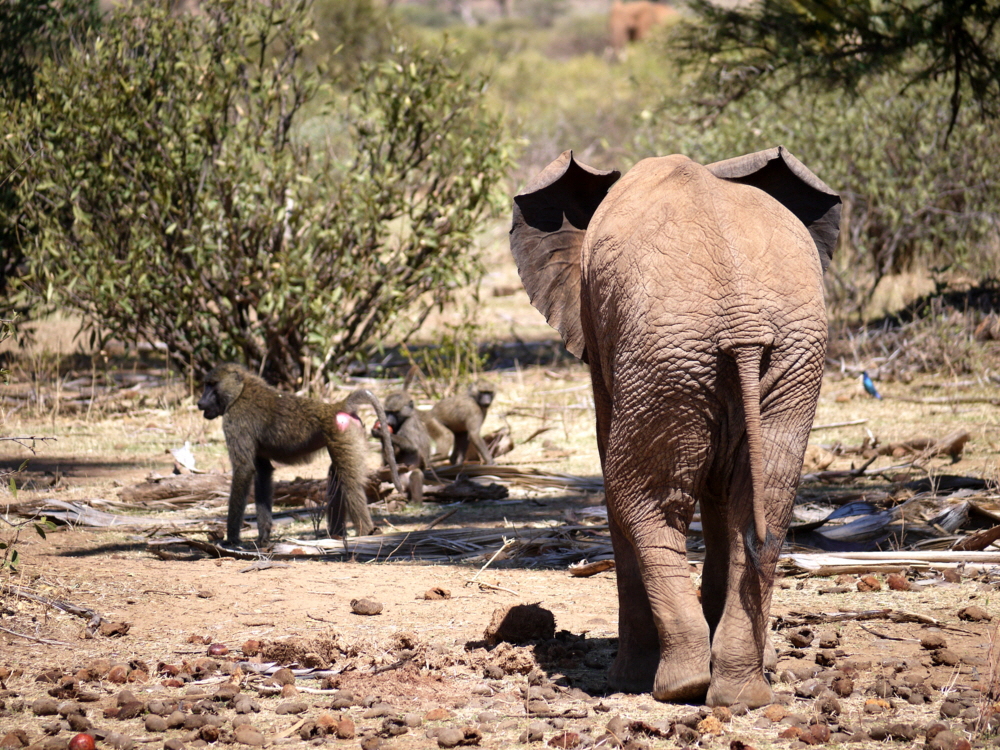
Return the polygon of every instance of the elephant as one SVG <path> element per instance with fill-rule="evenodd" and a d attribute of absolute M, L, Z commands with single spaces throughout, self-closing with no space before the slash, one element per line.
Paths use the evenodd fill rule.
<path fill-rule="evenodd" d="M 636 0 L 624 3 L 619 0 L 613 0 L 609 15 L 609 30 L 612 49 L 616 55 L 621 56 L 627 44 L 644 39 L 648 36 L 652 28 L 665 22 L 669 19 L 679 15 L 675 9 L 667 5 L 647 0 Z"/>
<path fill-rule="evenodd" d="M 821 384 L 827 339 L 823 278 L 839 234 L 841 198 L 782 146 L 704 166 L 680 155 L 643 159 L 624 175 L 590 168 L 565 151 L 514 198 L 510 247 L 530 301 L 560 333 L 569 352 L 590 365 L 597 433 L 616 568 L 619 605 L 619 650 L 609 672 L 609 688 L 629 692 L 649 692 L 659 701 L 762 706 L 774 699 L 763 668 L 775 567 L 789 520 Z M 686 533 L 697 504 L 700 508 L 706 553 L 699 604 L 686 561 Z"/>

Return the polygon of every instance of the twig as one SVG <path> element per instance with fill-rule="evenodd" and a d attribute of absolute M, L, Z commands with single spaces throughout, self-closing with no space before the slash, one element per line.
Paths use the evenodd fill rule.
<path fill-rule="evenodd" d="M 305 725 L 309 718 L 303 718 L 295 724 L 283 731 L 277 734 L 275 738 L 281 738 L 289 736 L 300 728 Z"/>
<path fill-rule="evenodd" d="M 859 627 L 869 633 L 879 638 L 888 640 L 906 642 L 919 642 L 919 639 L 905 638 L 894 637 L 879 632 L 867 627 L 860 623 L 858 623 Z"/>
<path fill-rule="evenodd" d="M 40 638 L 20 633 L 0 626 L 0 630 L 9 634 L 36 642 L 48 645 L 58 645 L 62 646 L 73 647 L 73 645 L 65 642 Z"/>
<path fill-rule="evenodd" d="M 12 585 L 5 585 L 0 588 L 0 593 L 8 593 L 26 599 L 38 602 L 73 615 L 89 620 L 86 631 L 91 634 L 102 624 L 103 618 L 97 613 L 89 609 L 63 601 L 50 599 L 27 591 L 18 586 Z"/>
<path fill-rule="evenodd" d="M 321 622 L 326 623 L 330 623 L 331 621 L 325 619 L 317 616 L 315 616 L 310 613 L 305 613 L 307 614 L 307 618 Z"/>
<path fill-rule="evenodd" d="M 849 426 L 859 425 L 867 423 L 869 421 L 867 418 L 861 419 L 819 425 L 815 425 L 810 429 L 813 431 Z"/>
<path fill-rule="evenodd" d="M 515 595 L 519 595 L 516 591 L 500 586 L 479 581 L 477 584 L 481 589 L 485 589 L 502 591 L 510 593 Z M 471 581 L 466 584 L 467 586 Z"/>
<path fill-rule="evenodd" d="M 425 531 L 433 529 L 436 526 L 449 518 L 457 512 L 458 506 L 431 521 L 424 529 Z"/>
<path fill-rule="evenodd" d="M 823 471 L 802 475 L 800 482 L 808 482 L 825 481 L 837 479 L 841 479 L 858 478 L 865 475 L 868 468 L 879 456 L 876 454 L 858 468 L 847 470 L 843 470 Z M 871 474 L 877 474 L 874 470 Z M 877 470 L 883 472 L 888 470 Z"/>
<path fill-rule="evenodd" d="M 406 665 L 408 663 L 414 659 L 413 655 L 399 660 L 395 663 L 374 669 L 372 674 L 378 674 L 394 670 Z"/>
<path fill-rule="evenodd" d="M 501 553 L 514 544 L 516 540 L 504 538 L 502 545 L 479 570 L 474 577 L 466 581 L 466 586 L 476 582 L 478 578 Z"/>

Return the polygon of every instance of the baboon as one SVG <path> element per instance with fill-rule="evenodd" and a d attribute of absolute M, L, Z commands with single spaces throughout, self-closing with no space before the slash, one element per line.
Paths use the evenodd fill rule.
<path fill-rule="evenodd" d="M 405 389 L 387 394 L 384 402 L 385 422 L 390 428 L 390 436 L 397 464 L 426 468 L 430 465 L 431 449 L 431 440 L 424 423 L 417 414 L 413 399 Z M 377 438 L 384 439 L 382 427 L 382 423 L 377 423 L 372 430 L 372 435 Z"/>
<path fill-rule="evenodd" d="M 209 421 L 222 415 L 224 433 L 233 473 L 227 517 L 227 544 L 239 545 L 241 528 L 251 484 L 254 481 L 259 546 L 269 544 L 272 527 L 272 460 L 287 464 L 305 463 L 319 450 L 327 449 L 331 462 L 328 476 L 326 513 L 328 530 L 331 536 L 343 535 L 346 531 L 345 506 L 358 535 L 368 535 L 374 528 L 367 505 L 365 486 L 368 472 L 365 465 L 366 439 L 356 410 L 363 403 L 372 404 L 380 420 L 387 419 L 379 401 L 369 390 L 357 390 L 340 403 L 332 404 L 280 392 L 240 365 L 224 364 L 214 368 L 204 379 L 204 391 L 197 405 Z M 383 438 L 384 451 L 397 489 L 402 492 L 391 443 Z"/>
<path fill-rule="evenodd" d="M 444 399 L 434 406 L 430 413 L 431 417 L 454 434 L 454 441 L 450 457 L 450 464 L 455 465 L 464 463 L 470 440 L 479 453 L 482 461 L 491 466 L 494 462 L 490 451 L 480 434 L 480 430 L 495 393 L 493 387 L 485 383 L 479 383 L 468 388 L 467 394 L 452 396 Z"/>

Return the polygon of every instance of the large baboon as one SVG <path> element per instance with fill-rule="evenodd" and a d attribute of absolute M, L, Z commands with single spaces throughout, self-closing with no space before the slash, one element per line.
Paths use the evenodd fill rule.
<path fill-rule="evenodd" d="M 368 508 L 364 487 L 369 473 L 365 464 L 366 440 L 356 409 L 363 403 L 371 404 L 382 421 L 386 418 L 378 399 L 368 390 L 357 390 L 340 403 L 332 404 L 280 392 L 240 365 L 224 364 L 214 368 L 204 379 L 204 392 L 197 404 L 207 420 L 223 416 L 223 428 L 233 473 L 227 517 L 227 543 L 238 546 L 250 485 L 254 482 L 259 546 L 269 544 L 272 527 L 272 461 L 288 464 L 304 463 L 325 447 L 332 461 L 328 477 L 326 517 L 330 536 L 344 535 L 346 529 L 345 506 L 358 535 L 368 535 L 374 528 Z M 390 441 L 383 439 L 383 446 L 396 488 L 402 490 Z"/>
<path fill-rule="evenodd" d="M 455 435 L 450 457 L 451 465 L 464 464 L 470 440 L 479 453 L 484 464 L 494 464 L 490 450 L 481 436 L 480 431 L 488 409 L 494 397 L 494 388 L 484 382 L 469 387 L 467 393 L 446 398 L 434 406 L 430 413 L 430 418 L 449 430 Z"/>
<path fill-rule="evenodd" d="M 431 440 L 424 423 L 418 415 L 413 399 L 406 389 L 387 394 L 384 402 L 385 422 L 388 426 L 397 464 L 425 469 L 430 465 L 431 451 Z M 377 423 L 372 430 L 372 435 L 377 438 L 384 439 L 382 423 Z"/>

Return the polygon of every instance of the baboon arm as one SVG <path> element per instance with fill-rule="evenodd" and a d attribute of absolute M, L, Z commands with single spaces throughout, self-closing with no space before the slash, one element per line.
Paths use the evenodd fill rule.
<path fill-rule="evenodd" d="M 355 408 L 361 403 L 369 403 L 375 410 L 380 424 L 384 425 L 388 423 L 386 415 L 378 398 L 370 391 L 366 389 L 360 389 L 351 393 L 345 401 L 345 410 L 349 411 Z M 386 430 L 381 430 L 384 455 L 386 463 L 389 467 L 395 488 L 400 494 L 404 494 L 404 489 L 399 476 L 391 441 Z"/>
<path fill-rule="evenodd" d="M 469 433 L 472 441 L 478 451 L 483 462 L 488 465 L 493 465 L 494 461 L 492 457 L 491 452 L 486 443 L 477 430 L 477 431 Z"/>

